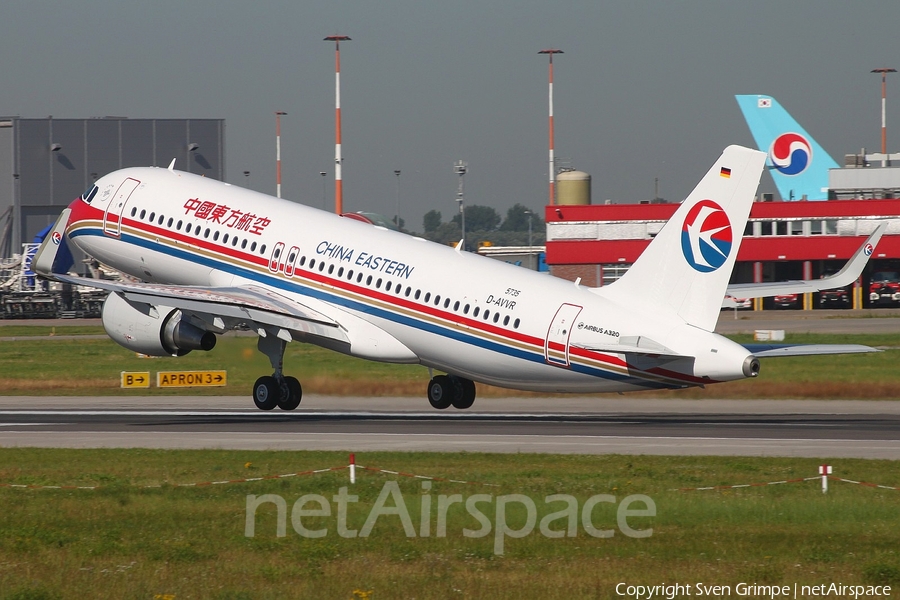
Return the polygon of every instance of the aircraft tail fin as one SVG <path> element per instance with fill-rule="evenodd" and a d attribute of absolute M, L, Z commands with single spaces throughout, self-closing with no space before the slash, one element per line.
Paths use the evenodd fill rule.
<path fill-rule="evenodd" d="M 765 154 L 748 148 L 729 146 L 623 277 L 607 287 L 595 288 L 596 292 L 620 303 L 656 313 L 673 313 L 691 325 L 710 331 L 714 329 L 765 162 Z"/>
<path fill-rule="evenodd" d="M 770 172 L 783 200 L 827 200 L 829 169 L 838 168 L 838 164 L 773 97 L 764 95 L 735 95 L 736 99 L 759 150 L 767 152 Z"/>

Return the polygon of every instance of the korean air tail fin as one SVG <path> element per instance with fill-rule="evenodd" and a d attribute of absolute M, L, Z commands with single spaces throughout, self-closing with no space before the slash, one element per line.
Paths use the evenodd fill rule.
<path fill-rule="evenodd" d="M 619 303 L 656 313 L 670 313 L 697 327 L 710 331 L 714 329 L 739 248 L 751 207 L 765 163 L 765 153 L 738 146 L 729 146 L 723 153 L 634 264 L 617 282 L 593 291 Z"/>
<path fill-rule="evenodd" d="M 736 99 L 759 150 L 768 153 L 768 163 L 772 177 L 783 200 L 825 200 L 828 196 L 828 169 L 839 168 L 837 164 L 825 151 L 773 97 L 764 95 L 736 95 Z"/>

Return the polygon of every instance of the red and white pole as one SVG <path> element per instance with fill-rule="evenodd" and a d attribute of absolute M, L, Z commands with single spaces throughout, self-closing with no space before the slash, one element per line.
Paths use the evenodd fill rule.
<path fill-rule="evenodd" d="M 355 454 L 351 453 L 349 456 L 349 461 L 350 483 L 355 485 L 356 479 L 356 473 Z"/>
<path fill-rule="evenodd" d="M 281 152 L 281 138 L 280 117 L 283 115 L 287 115 L 287 113 L 283 111 L 276 111 L 276 190 L 276 197 L 281 199 L 282 175 Z"/>
<path fill-rule="evenodd" d="M 342 192 L 342 161 L 341 138 L 341 116 L 340 93 L 340 56 L 339 45 L 340 41 L 349 41 L 352 39 L 348 36 L 335 35 L 324 38 L 325 41 L 334 41 L 336 50 L 335 85 L 335 125 L 336 129 L 335 144 L 335 213 L 340 215 L 343 211 Z"/>
<path fill-rule="evenodd" d="M 823 477 L 821 478 L 822 484 L 822 492 L 827 494 L 828 488 L 828 475 L 832 475 L 832 466 L 828 465 L 819 465 L 819 474 Z"/>
<path fill-rule="evenodd" d="M 539 54 L 549 54 L 549 204 L 555 204 L 555 160 L 554 137 L 554 121 L 553 98 L 553 64 L 552 59 L 554 54 L 563 53 L 563 51 L 551 48 L 540 51 Z"/>

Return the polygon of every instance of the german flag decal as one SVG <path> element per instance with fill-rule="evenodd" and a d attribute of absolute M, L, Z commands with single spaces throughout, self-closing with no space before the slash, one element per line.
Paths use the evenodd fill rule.
<path fill-rule="evenodd" d="M 720 171 L 720 176 L 726 178 L 730 178 L 731 174 L 731 169 L 726 167 L 722 167 Z"/>

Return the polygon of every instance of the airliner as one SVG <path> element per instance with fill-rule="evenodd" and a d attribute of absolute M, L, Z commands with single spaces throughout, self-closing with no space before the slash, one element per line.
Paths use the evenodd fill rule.
<path fill-rule="evenodd" d="M 771 95 L 735 95 L 736 99 L 759 150 L 767 152 L 769 169 L 783 201 L 806 200 L 824 200 L 828 199 L 829 169 L 839 168 L 838 164 Z"/>
<path fill-rule="evenodd" d="M 34 270 L 46 279 L 110 290 L 101 315 L 107 335 L 125 348 L 148 355 L 171 356 L 213 349 L 218 335 L 238 329 L 257 333 L 259 350 L 269 358 L 273 372 L 255 381 L 251 397 L 260 410 L 295 410 L 302 399 L 301 383 L 285 373 L 283 359 L 287 342 L 311 343 L 355 357 L 390 363 L 420 364 L 429 369 L 428 400 L 435 409 L 469 409 L 476 397 L 475 382 L 538 392 L 620 392 L 694 387 L 758 376 L 761 357 L 873 350 L 864 346 L 745 347 L 713 332 L 766 158 L 763 152 L 730 145 L 626 274 L 610 286 L 591 288 L 425 240 L 185 172 L 169 168 L 126 168 L 107 175 L 64 209 L 34 259 Z M 57 253 L 67 240 L 97 260 L 141 281 L 135 283 L 90 279 L 59 272 Z M 881 225 L 839 275 L 855 279 L 884 229 Z M 747 297 L 755 292 L 742 289 L 735 292 Z M 783 286 L 810 285 L 797 281 Z"/>

